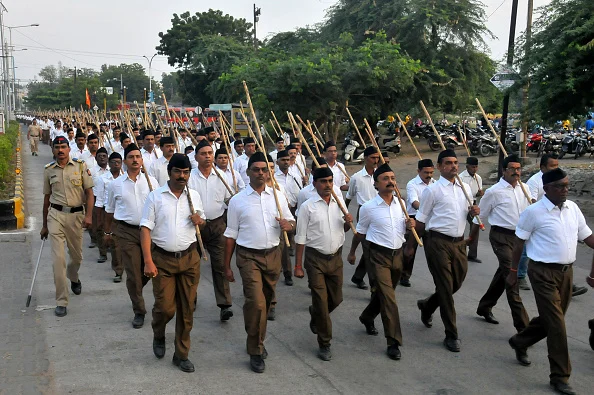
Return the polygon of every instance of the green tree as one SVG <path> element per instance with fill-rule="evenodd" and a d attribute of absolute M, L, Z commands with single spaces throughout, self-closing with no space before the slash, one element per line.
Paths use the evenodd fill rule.
<path fill-rule="evenodd" d="M 144 102 L 145 88 L 148 101 L 149 84 L 149 80 L 142 65 L 138 63 L 132 64 L 121 64 L 117 66 L 113 65 L 102 65 L 99 79 L 104 87 L 114 87 L 114 94 L 120 95 L 120 79 L 123 79 L 123 84 L 126 88 L 126 101 L 131 102 L 136 101 L 140 103 Z M 157 82 L 153 79 L 152 83 L 154 91 L 158 86 Z M 158 93 L 160 92 L 155 92 L 155 97 L 158 97 Z"/>
<path fill-rule="evenodd" d="M 520 53 L 519 64 L 522 70 L 527 70 L 531 81 L 529 95 L 531 112 L 536 118 L 551 121 L 567 118 L 571 116 L 581 117 L 594 106 L 594 25 L 594 9 L 590 0 L 553 0 L 550 4 L 538 10 L 539 16 L 534 23 L 531 49 L 528 54 Z M 523 40 L 517 47 L 523 48 Z"/>

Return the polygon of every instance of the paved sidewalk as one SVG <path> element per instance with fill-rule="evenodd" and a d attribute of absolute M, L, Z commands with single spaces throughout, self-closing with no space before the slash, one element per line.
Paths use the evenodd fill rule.
<path fill-rule="evenodd" d="M 33 392 L 88 394 L 248 394 L 252 393 L 279 394 L 513 394 L 549 394 L 548 378 L 549 370 L 545 341 L 529 350 L 532 367 L 519 366 L 506 340 L 515 332 L 507 303 L 503 297 L 493 311 L 501 325 L 491 325 L 475 315 L 478 301 L 486 289 L 497 266 L 486 232 L 482 234 L 479 249 L 483 264 L 470 263 L 465 284 L 455 296 L 462 353 L 449 353 L 442 345 L 444 330 L 438 314 L 434 315 L 434 328 L 428 329 L 421 324 L 415 301 L 432 293 L 433 285 L 422 251 L 418 253 L 411 288 L 396 288 L 404 340 L 401 361 L 387 359 L 385 340 L 381 333 L 378 337 L 367 336 L 357 318 L 369 300 L 369 292 L 356 289 L 349 281 L 355 267 L 345 266 L 344 302 L 333 314 L 333 361 L 324 363 L 316 357 L 317 343 L 308 326 L 310 297 L 306 279 L 296 279 L 292 288 L 279 281 L 277 289 L 277 321 L 269 322 L 267 370 L 263 375 L 249 371 L 249 358 L 245 351 L 245 335 L 242 313 L 243 300 L 240 277 L 233 263 L 237 281 L 232 287 L 234 317 L 228 323 L 220 323 L 212 287 L 209 262 L 202 263 L 190 358 L 196 366 L 196 373 L 185 374 L 171 364 L 175 319 L 167 326 L 167 352 L 164 359 L 158 361 L 151 352 L 152 333 L 149 314 L 144 328 L 136 330 L 130 325 L 133 314 L 124 282 L 114 285 L 109 263 L 97 264 L 98 250 L 88 248 L 89 237 L 85 235 L 83 264 L 81 268 L 82 296 L 71 295 L 67 317 L 57 319 L 52 309 L 34 313 L 34 307 L 41 305 L 55 305 L 49 245 L 45 247 L 32 306 L 26 314 L 22 315 L 32 271 L 31 262 L 36 260 L 40 244 L 38 234 L 41 215 L 41 168 L 51 160 L 49 148 L 42 144 L 40 156 L 31 158 L 28 149 L 24 149 L 27 197 L 34 229 L 24 242 L 0 243 L 2 266 L 2 332 L 17 351 L 1 350 L 19 356 L 19 362 L 5 371 L 5 357 L 0 364 L 0 392 L 8 394 Z M 594 316 L 593 289 L 586 294 L 574 299 L 567 315 L 569 348 L 573 367 L 571 385 L 581 394 L 591 393 L 594 386 L 594 352 L 589 348 L 587 321 Z M 580 245 L 575 271 L 575 282 L 582 285 L 592 258 L 592 251 Z M 532 292 L 522 292 L 530 317 L 536 314 Z M 147 309 L 153 305 L 152 289 L 149 283 L 144 290 Z M 21 245 L 27 251 L 25 260 L 18 252 Z M 11 331 L 5 331 L 6 318 L 10 318 Z M 374 324 L 382 331 L 380 317 Z M 25 352 L 26 347 L 32 348 L 36 353 Z"/>

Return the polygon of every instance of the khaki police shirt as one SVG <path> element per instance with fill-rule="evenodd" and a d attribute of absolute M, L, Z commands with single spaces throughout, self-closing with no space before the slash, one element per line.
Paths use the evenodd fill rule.
<path fill-rule="evenodd" d="M 40 137 L 42 130 L 40 126 L 36 125 L 30 125 L 28 130 L 29 132 L 29 136 L 32 137 Z"/>
<path fill-rule="evenodd" d="M 85 204 L 86 200 L 84 190 L 93 187 L 93 179 L 84 161 L 77 159 L 70 159 L 64 168 L 60 167 L 57 162 L 52 162 L 45 166 L 44 175 L 44 183 L 43 194 L 50 194 L 50 203 L 72 207 L 78 207 Z"/>

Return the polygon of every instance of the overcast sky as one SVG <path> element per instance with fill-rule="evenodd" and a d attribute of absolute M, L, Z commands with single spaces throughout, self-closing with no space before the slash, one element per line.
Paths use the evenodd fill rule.
<path fill-rule="evenodd" d="M 27 25 L 38 23 L 39 27 L 12 29 L 12 40 L 15 50 L 16 78 L 27 80 L 33 79 L 43 66 L 60 62 L 67 67 L 87 67 L 97 69 L 103 64 L 140 63 L 148 67 L 148 63 L 142 56 L 152 56 L 159 41 L 158 33 L 169 29 L 172 14 L 188 11 L 193 13 L 214 8 L 239 18 L 253 19 L 253 0 L 219 0 L 215 1 L 191 0 L 104 0 L 100 1 L 82 0 L 1 0 L 9 12 L 4 14 L 4 25 L 9 26 Z M 328 7 L 334 4 L 336 0 L 257 0 L 255 4 L 262 9 L 257 35 L 261 39 L 271 34 L 318 23 L 324 19 Z M 483 0 L 487 7 L 488 27 L 499 39 L 488 41 L 492 56 L 499 60 L 504 54 L 507 47 L 512 0 Z M 161 73 L 174 70 L 168 66 L 165 56 L 156 56 L 152 65 L 153 73 L 159 81 Z M 526 28 L 526 1 L 521 0 L 517 23 L 517 34 Z M 534 0 L 535 8 L 551 0 Z M 7 30 L 5 36 L 6 42 L 10 39 Z M 27 51 L 17 51 L 26 47 Z"/>

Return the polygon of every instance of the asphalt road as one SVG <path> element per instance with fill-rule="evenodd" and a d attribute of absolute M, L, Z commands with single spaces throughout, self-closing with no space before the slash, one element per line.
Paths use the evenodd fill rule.
<path fill-rule="evenodd" d="M 251 373 L 245 347 L 246 334 L 243 328 L 241 279 L 235 267 L 237 281 L 232 287 L 234 317 L 227 323 L 219 322 L 208 262 L 202 263 L 190 356 L 196 367 L 196 373 L 187 374 L 172 365 L 174 321 L 167 328 L 167 353 L 165 359 L 157 360 L 151 351 L 152 333 L 149 315 L 144 328 L 132 329 L 133 314 L 124 283 L 113 284 L 109 262 L 97 264 L 98 250 L 87 248 L 89 240 L 85 234 L 84 262 L 81 268 L 82 296 L 71 295 L 67 317 L 59 318 L 54 315 L 54 290 L 49 244 L 44 248 L 32 305 L 23 313 L 28 287 L 40 245 L 39 235 L 42 201 L 42 169 L 51 159 L 50 149 L 42 144 L 40 157 L 31 157 L 28 148 L 24 148 L 24 159 L 29 230 L 0 236 L 0 253 L 2 309 L 0 332 L 7 341 L 0 344 L 0 393 L 99 394 L 107 393 L 182 394 L 228 394 L 247 393 L 302 394 L 387 394 L 452 394 L 551 393 L 548 383 L 549 368 L 545 341 L 529 349 L 532 367 L 520 367 L 507 341 L 514 333 L 509 307 L 503 297 L 493 311 L 501 324 L 492 326 L 475 314 L 477 304 L 497 267 L 497 262 L 484 232 L 479 245 L 480 264 L 470 263 L 467 278 L 455 298 L 462 352 L 453 354 L 443 347 L 444 330 L 438 314 L 434 316 L 434 328 L 426 329 L 421 322 L 416 300 L 428 296 L 433 290 L 433 281 L 428 271 L 423 251 L 418 253 L 411 288 L 396 287 L 404 342 L 401 361 L 388 360 L 379 316 L 376 322 L 380 336 L 368 336 L 357 318 L 369 300 L 369 291 L 359 290 L 349 281 L 355 267 L 345 264 L 344 301 L 333 314 L 333 361 L 325 363 L 316 357 L 317 343 L 308 326 L 310 297 L 306 279 L 296 279 L 293 288 L 280 283 L 277 287 L 277 320 L 268 324 L 266 373 Z M 587 321 L 594 317 L 593 289 L 586 294 L 573 299 L 566 318 L 569 347 L 573 368 L 571 383 L 579 393 L 590 393 L 594 387 L 594 352 L 589 348 Z M 402 190 L 415 173 L 416 158 L 408 154 L 392 160 Z M 574 281 L 583 285 L 593 254 L 587 247 L 579 246 Z M 522 291 L 524 301 L 530 317 L 537 314 L 532 292 Z M 143 290 L 147 307 L 152 306 L 153 299 L 150 282 Z M 350 234 L 344 249 L 345 259 L 350 243 Z"/>

